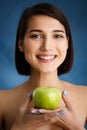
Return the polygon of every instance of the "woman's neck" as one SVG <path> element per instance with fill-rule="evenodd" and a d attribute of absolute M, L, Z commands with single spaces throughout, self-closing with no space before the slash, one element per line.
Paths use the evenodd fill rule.
<path fill-rule="evenodd" d="M 56 86 L 54 87 L 61 86 L 61 83 L 57 75 L 57 72 L 47 73 L 37 73 L 33 72 L 35 73 L 32 72 L 30 76 L 29 83 L 32 87 L 45 86 L 46 88 L 46 86 L 50 87 L 49 86 L 51 87 Z"/>

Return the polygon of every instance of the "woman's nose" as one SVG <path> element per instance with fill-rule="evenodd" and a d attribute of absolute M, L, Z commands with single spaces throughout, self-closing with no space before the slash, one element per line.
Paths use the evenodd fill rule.
<path fill-rule="evenodd" d="M 46 51 L 51 50 L 53 49 L 53 45 L 51 44 L 53 44 L 51 39 L 49 38 L 45 38 L 42 43 L 40 48 L 42 51 Z"/>

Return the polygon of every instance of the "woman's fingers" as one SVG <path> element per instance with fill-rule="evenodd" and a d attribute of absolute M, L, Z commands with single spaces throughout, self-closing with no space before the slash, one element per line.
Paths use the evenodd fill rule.
<path fill-rule="evenodd" d="M 15 123 L 18 124 L 20 124 L 21 123 L 23 118 L 26 113 L 28 113 L 28 108 L 30 101 L 31 103 L 32 98 L 32 94 L 30 93 L 28 97 L 24 103 L 20 106 L 16 119 Z"/>
<path fill-rule="evenodd" d="M 53 110 L 42 109 L 30 108 L 30 113 L 35 114 L 49 114 L 58 112 L 64 108 L 65 107 L 60 107 L 60 108 Z"/>
<path fill-rule="evenodd" d="M 62 96 L 65 103 L 67 109 L 73 111 L 74 110 L 73 105 L 73 103 L 68 95 L 67 91 L 65 90 L 64 89 Z"/>
<path fill-rule="evenodd" d="M 29 93 L 28 98 L 26 100 L 21 106 L 19 110 L 20 110 L 20 113 L 26 113 L 28 111 L 28 107 L 30 103 L 32 100 L 32 93 Z"/>

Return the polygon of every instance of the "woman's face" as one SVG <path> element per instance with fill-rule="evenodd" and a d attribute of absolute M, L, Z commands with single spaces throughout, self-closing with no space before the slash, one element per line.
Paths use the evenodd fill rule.
<path fill-rule="evenodd" d="M 63 25 L 57 20 L 51 17 L 44 15 L 35 15 L 37 16 L 32 16 L 28 23 L 28 28 L 24 38 L 24 41 L 20 42 L 19 45 L 20 50 L 24 52 L 25 58 L 27 62 L 31 65 L 31 68 L 39 72 L 46 72 L 46 73 L 50 72 L 57 71 L 57 69 L 63 62 L 66 56 L 67 51 L 68 47 L 68 38 L 67 40 L 65 29 Z"/>

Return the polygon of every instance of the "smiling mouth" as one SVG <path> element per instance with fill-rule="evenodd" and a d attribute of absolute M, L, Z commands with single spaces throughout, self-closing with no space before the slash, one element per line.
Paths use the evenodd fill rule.
<path fill-rule="evenodd" d="M 53 61 L 56 57 L 58 55 L 51 55 L 47 56 L 39 55 L 37 57 L 40 61 L 45 62 Z"/>

